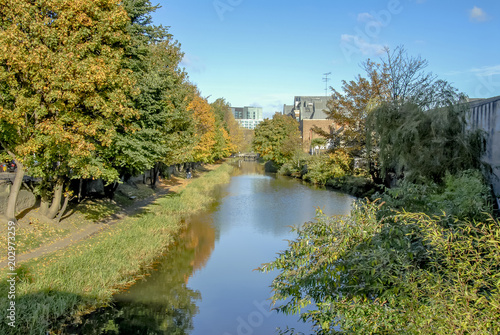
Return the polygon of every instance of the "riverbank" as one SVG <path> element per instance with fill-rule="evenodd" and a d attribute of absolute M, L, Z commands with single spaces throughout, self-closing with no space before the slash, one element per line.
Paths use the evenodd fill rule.
<path fill-rule="evenodd" d="M 113 294 L 133 284 L 164 251 L 183 227 L 182 219 L 208 206 L 213 200 L 209 193 L 218 185 L 228 182 L 233 167 L 228 164 L 223 164 L 215 170 L 195 179 L 179 192 L 171 193 L 158 199 L 141 213 L 125 219 L 115 224 L 105 231 L 70 247 L 39 259 L 28 260 L 16 269 L 18 279 L 15 286 L 15 299 L 9 299 L 8 294 L 11 287 L 7 281 L 9 277 L 6 273 L 2 274 L 0 288 L 0 308 L 5 312 L 14 301 L 15 328 L 8 325 L 6 320 L 0 324 L 0 333 L 7 334 L 56 334 L 59 326 L 110 302 Z"/>
<path fill-rule="evenodd" d="M 269 289 L 273 276 L 263 274 L 253 270 L 264 262 L 274 259 L 276 253 L 287 248 L 289 241 L 297 237 L 291 226 L 298 227 L 315 216 L 317 208 L 330 215 L 341 215 L 348 214 L 354 199 L 347 195 L 311 186 L 294 179 L 266 174 L 257 162 L 241 162 L 240 167 L 233 174 L 230 182 L 219 189 L 216 195 L 216 201 L 205 210 L 189 218 L 189 226 L 164 257 L 160 258 L 148 277 L 132 286 L 123 293 L 114 296 L 112 308 L 102 309 L 82 319 L 82 327 L 69 327 L 65 334 L 178 334 L 205 335 L 238 334 L 274 334 L 277 327 L 285 330 L 286 326 L 308 335 L 310 326 L 300 322 L 295 315 L 283 315 L 272 310 Z"/>
<path fill-rule="evenodd" d="M 323 186 L 335 191 L 337 191 L 351 195 L 358 198 L 371 198 L 371 196 L 377 192 L 383 192 L 383 186 L 375 184 L 368 176 L 345 175 L 340 177 L 330 177 L 320 181 L 315 181 L 307 175 L 307 166 L 299 168 L 290 168 L 290 165 L 281 168 L 271 161 L 265 161 L 261 160 L 260 162 L 265 168 L 267 172 L 276 173 L 280 175 L 296 178 L 308 183 L 315 185 Z"/>

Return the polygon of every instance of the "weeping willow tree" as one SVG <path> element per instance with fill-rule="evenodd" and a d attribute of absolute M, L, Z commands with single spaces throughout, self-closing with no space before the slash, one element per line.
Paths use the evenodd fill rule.
<path fill-rule="evenodd" d="M 388 185 L 396 177 L 411 182 L 421 182 L 430 181 L 441 183 L 447 172 L 453 174 L 464 170 L 481 168 L 481 157 L 485 149 L 483 133 L 467 129 L 466 122 L 469 107 L 466 96 L 453 87 L 446 81 L 438 79 L 436 75 L 425 71 L 429 63 L 420 57 L 409 56 L 403 47 L 399 46 L 391 52 L 387 49 L 385 58 L 371 70 L 387 74 L 390 98 L 381 100 L 366 116 L 367 152 L 376 153 L 374 160 L 377 166 L 378 174 Z"/>
<path fill-rule="evenodd" d="M 388 176 L 388 172 L 394 172 L 399 179 L 403 178 L 407 181 L 421 183 L 430 181 L 440 184 L 447 173 L 455 174 L 464 170 L 481 168 L 481 157 L 485 148 L 484 134 L 479 130 L 475 131 L 468 130 L 466 126 L 466 117 L 469 110 L 469 106 L 462 95 L 458 94 L 448 87 L 447 94 L 436 101 L 424 99 L 422 104 L 411 100 L 401 103 L 383 103 L 368 116 L 368 142 L 371 147 L 375 142 L 378 149 L 378 160 L 382 175 Z M 437 85 L 448 85 L 441 82 Z"/>
<path fill-rule="evenodd" d="M 476 157 L 470 157 L 470 150 L 476 150 L 476 146 L 469 148 L 464 142 L 470 142 L 465 133 L 465 116 L 467 108 L 464 97 L 445 81 L 439 80 L 436 75 L 426 71 L 429 62 L 419 56 L 410 56 L 402 45 L 391 50 L 386 48 L 384 57 L 375 63 L 369 59 L 361 65 L 366 73 L 366 79 L 358 75 L 354 81 L 343 81 L 342 93 L 333 89 L 332 99 L 328 104 L 328 118 L 334 120 L 337 127 L 328 133 L 315 128 L 317 133 L 330 140 L 335 150 L 340 149 L 347 152 L 353 157 L 361 158 L 366 161 L 369 172 L 376 183 L 387 182 L 387 172 L 397 172 L 401 175 L 403 170 L 418 177 L 418 160 L 421 164 L 433 166 L 428 174 L 425 169 L 421 171 L 424 175 L 440 178 L 443 164 L 452 171 L 461 166 L 470 166 L 463 161 L 475 161 Z M 454 141 L 461 142 L 461 151 L 453 153 L 447 145 L 454 145 Z M 432 153 L 432 161 L 426 155 L 432 146 L 439 153 Z"/>

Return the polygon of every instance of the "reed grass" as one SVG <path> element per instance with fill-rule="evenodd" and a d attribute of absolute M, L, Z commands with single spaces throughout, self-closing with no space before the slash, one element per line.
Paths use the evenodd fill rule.
<path fill-rule="evenodd" d="M 4 318 L 0 325 L 0 334 L 23 334 L 36 335 L 57 334 L 61 324 L 74 319 L 95 309 L 107 305 L 111 302 L 113 294 L 133 284 L 169 246 L 183 227 L 183 219 L 192 214 L 208 207 L 215 200 L 211 193 L 219 184 L 228 183 L 233 167 L 228 164 L 224 164 L 216 169 L 194 180 L 177 194 L 170 194 L 150 205 L 143 213 L 126 219 L 114 225 L 102 233 L 63 250 L 39 259 L 34 259 L 22 264 L 17 270 L 16 295 L 15 303 L 16 313 L 15 328 L 8 325 L 9 320 Z M 9 304 L 7 275 L 5 270 L 0 279 L 0 309 L 5 316 Z"/>

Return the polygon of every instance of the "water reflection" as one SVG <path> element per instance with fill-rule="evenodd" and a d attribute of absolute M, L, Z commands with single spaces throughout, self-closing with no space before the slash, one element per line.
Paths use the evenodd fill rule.
<path fill-rule="evenodd" d="M 230 183 L 216 192 L 218 199 L 209 210 L 190 218 L 188 227 L 151 276 L 131 287 L 129 291 L 115 297 L 115 307 L 98 311 L 81 328 L 67 334 L 153 334 L 204 335 L 273 334 L 277 326 L 284 328 L 289 326 L 309 334 L 309 326 L 297 321 L 297 316 L 287 316 L 271 311 L 268 299 L 271 295 L 269 285 L 276 274 L 263 274 L 252 270 L 265 262 L 271 261 L 279 251 L 287 247 L 287 240 L 296 238 L 288 226 L 297 226 L 315 217 L 315 207 L 321 207 L 327 215 L 348 214 L 353 197 L 309 186 L 292 179 L 265 174 L 262 165 L 254 162 L 241 162 L 241 169 L 237 170 Z"/>
<path fill-rule="evenodd" d="M 238 164 L 238 169 L 235 170 L 234 175 L 263 175 L 265 172 L 264 166 L 256 162 L 247 162 L 239 159 Z"/>
<path fill-rule="evenodd" d="M 243 169 L 260 169 L 261 175 L 242 174 L 232 178 L 231 182 L 225 190 L 228 194 L 215 214 L 215 221 L 223 233 L 241 224 L 254 227 L 264 234 L 270 233 L 277 237 L 285 235 L 290 231 L 290 226 L 298 226 L 312 219 L 317 208 L 321 209 L 326 215 L 333 215 L 348 214 L 354 197 L 341 193 L 333 192 L 326 189 L 309 185 L 288 177 L 265 174 L 261 165 L 255 163 L 245 162 Z"/>
<path fill-rule="evenodd" d="M 205 265 L 215 247 L 216 232 L 209 216 L 198 216 L 192 218 L 176 242 L 168 251 L 167 256 L 162 259 L 155 270 L 154 275 L 146 278 L 147 285 L 133 285 L 128 291 L 115 296 L 114 307 L 101 309 L 92 314 L 80 327 L 67 328 L 65 334 L 107 334 L 165 334 L 188 335 L 193 328 L 193 317 L 198 311 L 197 305 L 201 299 L 201 293 L 188 287 L 188 280 L 194 273 Z"/>

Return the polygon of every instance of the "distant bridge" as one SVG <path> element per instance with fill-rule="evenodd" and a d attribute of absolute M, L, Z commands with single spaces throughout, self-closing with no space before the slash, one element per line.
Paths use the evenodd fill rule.
<path fill-rule="evenodd" d="M 259 159 L 260 155 L 257 153 L 237 153 L 239 154 L 235 154 L 235 157 L 241 158 L 245 161 L 254 161 Z"/>

